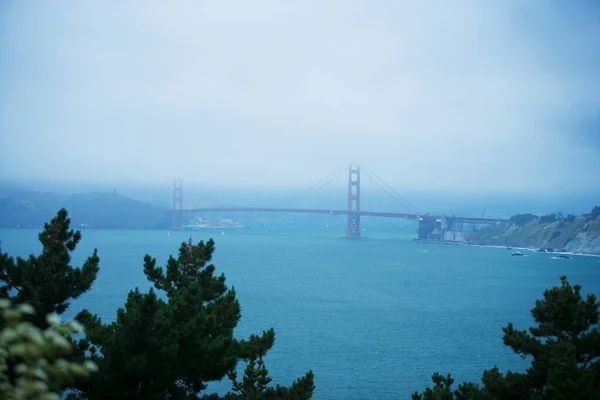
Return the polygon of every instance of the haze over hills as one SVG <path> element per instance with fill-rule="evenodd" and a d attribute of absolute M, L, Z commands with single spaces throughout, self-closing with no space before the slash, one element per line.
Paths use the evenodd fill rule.
<path fill-rule="evenodd" d="M 95 192 L 66 194 L 28 190 L 0 190 L 0 227 L 39 227 L 52 218 L 60 208 L 67 208 L 74 228 L 83 227 L 101 229 L 167 229 L 171 223 L 171 215 L 168 209 L 126 197 L 115 192 Z"/>
<path fill-rule="evenodd" d="M 217 2 L 206 9 L 193 2 L 175 6 L 158 3 L 140 15 L 137 7 L 90 2 L 67 4 L 14 2 L 2 16 L 5 29 L 0 36 L 1 71 L 0 179 L 20 180 L 27 190 L 65 193 L 112 192 L 169 208 L 171 177 L 200 182 L 198 190 L 185 183 L 183 200 L 256 205 L 290 197 L 349 161 L 369 167 L 424 212 L 468 215 L 498 217 L 521 213 L 585 213 L 598 202 L 600 191 L 591 187 L 600 168 L 600 84 L 596 52 L 600 35 L 596 4 L 567 5 L 557 2 L 541 11 L 531 2 L 466 2 L 448 7 L 444 18 L 435 17 L 443 7 L 408 1 L 375 6 L 370 2 L 299 2 L 292 6 L 286 2 L 230 7 Z M 568 34 L 557 33 L 557 20 Z M 104 23 L 97 23 L 101 8 Z"/>
<path fill-rule="evenodd" d="M 17 185 L 9 182 L 0 183 L 0 227 L 39 226 L 53 216 L 60 207 L 66 207 L 76 225 L 85 224 L 90 228 L 168 229 L 171 225 L 172 182 L 151 185 L 65 184 L 43 181 Z M 567 193 L 554 196 L 493 195 L 484 193 L 474 194 L 413 193 L 403 194 L 422 211 L 449 215 L 480 216 L 485 210 L 485 217 L 507 218 L 512 215 L 530 212 L 537 215 L 542 215 L 558 212 L 582 215 L 599 203 L 600 196 L 591 192 L 589 194 Z M 291 197 L 298 193 L 288 189 L 261 191 L 254 191 L 247 189 L 202 188 L 197 185 L 184 186 L 184 205 L 230 205 L 265 206 Z"/>

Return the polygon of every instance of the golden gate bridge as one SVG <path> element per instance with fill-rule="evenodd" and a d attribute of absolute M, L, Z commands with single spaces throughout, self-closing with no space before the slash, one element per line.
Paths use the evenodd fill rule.
<path fill-rule="evenodd" d="M 184 207 L 183 194 L 183 184 L 181 180 L 173 180 L 172 218 L 172 229 L 181 229 L 185 227 L 183 221 L 186 214 L 219 212 L 224 213 L 249 212 L 262 213 L 282 213 L 343 215 L 347 216 L 346 234 L 347 238 L 361 238 L 361 217 L 379 217 L 404 219 L 417 221 L 417 238 L 424 240 L 452 240 L 447 233 L 473 231 L 483 226 L 499 224 L 507 219 L 477 217 L 436 215 L 422 212 L 381 179 L 374 171 L 351 166 L 346 170 L 336 170 L 305 190 L 283 201 L 260 207 L 228 206 Z"/>

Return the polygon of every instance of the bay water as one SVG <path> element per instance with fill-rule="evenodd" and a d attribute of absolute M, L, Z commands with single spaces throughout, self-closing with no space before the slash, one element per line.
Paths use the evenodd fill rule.
<path fill-rule="evenodd" d="M 344 222 L 338 218 L 334 223 L 309 222 L 266 224 L 238 230 L 198 230 L 191 233 L 194 242 L 214 238 L 216 242 L 215 264 L 218 272 L 224 273 L 230 286 L 234 286 L 242 308 L 242 318 L 235 334 L 241 338 L 274 327 L 276 334 L 275 345 L 265 360 L 274 384 L 287 385 L 311 369 L 315 372 L 315 399 L 409 399 L 411 393 L 429 386 L 433 372 L 452 373 L 457 382 L 480 379 L 483 370 L 497 365 L 501 370 L 522 370 L 528 363 L 502 344 L 502 328 L 510 321 L 522 330 L 532 325 L 530 310 L 546 289 L 560 284 L 559 276 L 567 275 L 571 283 L 581 283 L 584 293 L 600 294 L 600 258 L 580 256 L 565 260 L 551 259 L 549 254 L 525 251 L 525 257 L 514 257 L 505 249 L 414 242 L 415 225 L 407 223 L 367 227 L 361 240 L 344 239 Z M 107 321 L 112 321 L 132 288 L 148 289 L 150 285 L 143 274 L 143 256 L 150 253 L 163 266 L 170 254 L 176 256 L 181 243 L 190 239 L 189 231 L 82 230 L 83 238 L 73 257 L 77 266 L 97 248 L 101 259 L 100 272 L 92 290 L 73 302 L 64 318 L 68 319 L 85 307 Z M 1 250 L 14 256 L 40 252 L 39 229 L 0 229 Z M 231 386 L 226 380 L 209 386 L 210 390 L 222 392 Z"/>

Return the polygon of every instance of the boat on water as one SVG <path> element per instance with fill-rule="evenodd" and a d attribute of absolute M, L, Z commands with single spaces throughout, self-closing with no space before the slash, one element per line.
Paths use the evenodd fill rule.
<path fill-rule="evenodd" d="M 524 256 L 524 253 L 523 253 L 519 251 L 516 251 L 512 253 L 512 256 Z"/>
<path fill-rule="evenodd" d="M 570 259 L 570 257 L 566 255 L 562 254 L 560 255 L 551 257 L 551 259 Z"/>

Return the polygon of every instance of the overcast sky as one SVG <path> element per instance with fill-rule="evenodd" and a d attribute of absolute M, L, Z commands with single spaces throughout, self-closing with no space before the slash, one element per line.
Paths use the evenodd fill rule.
<path fill-rule="evenodd" d="M 373 1 L 335 0 L 171 1 L 0 1 L 0 179 L 125 182 L 168 181 L 174 177 L 209 186 L 304 186 L 319 180 L 335 168 L 356 161 L 375 171 L 398 190 L 426 190 L 539 192 L 597 187 L 600 164 L 600 3 L 596 1 L 483 0 Z"/>

